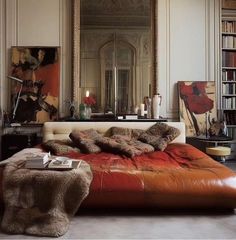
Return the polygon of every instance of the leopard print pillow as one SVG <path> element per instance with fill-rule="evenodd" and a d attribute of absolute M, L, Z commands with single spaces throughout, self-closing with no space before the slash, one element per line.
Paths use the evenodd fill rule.
<path fill-rule="evenodd" d="M 96 142 L 101 148 L 104 151 L 120 154 L 124 155 L 131 158 L 135 156 L 143 154 L 143 153 L 152 152 L 154 151 L 154 148 L 150 145 L 134 139 L 129 138 L 131 137 L 120 135 L 114 135 L 111 137 L 105 137 L 97 139 Z"/>
<path fill-rule="evenodd" d="M 147 130 L 146 132 L 141 134 L 138 139 L 139 140 L 148 144 L 152 145 L 155 149 L 156 150 L 164 151 L 168 144 L 173 141 L 176 137 L 180 135 L 180 130 L 174 127 L 168 125 L 164 123 L 156 123 Z"/>
<path fill-rule="evenodd" d="M 50 151 L 52 154 L 57 155 L 64 155 L 68 154 L 72 152 L 80 152 L 80 150 L 73 144 L 71 140 L 50 140 L 42 144 L 42 146 L 45 151 Z"/>
<path fill-rule="evenodd" d="M 101 152 L 101 148 L 95 143 L 96 139 L 100 138 L 101 136 L 96 130 L 92 129 L 90 129 L 81 131 L 76 130 L 71 132 L 69 136 L 73 143 L 80 148 L 82 152 L 87 153 L 97 153 Z"/>
<path fill-rule="evenodd" d="M 144 132 L 145 132 L 144 130 L 140 129 L 125 128 L 119 127 L 111 127 L 109 130 L 109 136 L 117 135 L 121 135 L 128 136 L 131 138 L 135 138 L 136 139 Z"/>

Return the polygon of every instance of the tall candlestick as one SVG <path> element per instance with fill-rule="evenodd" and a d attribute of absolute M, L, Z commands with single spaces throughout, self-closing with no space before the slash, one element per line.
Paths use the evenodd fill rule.
<path fill-rule="evenodd" d="M 89 97 L 89 91 L 87 89 L 86 93 L 86 97 Z"/>

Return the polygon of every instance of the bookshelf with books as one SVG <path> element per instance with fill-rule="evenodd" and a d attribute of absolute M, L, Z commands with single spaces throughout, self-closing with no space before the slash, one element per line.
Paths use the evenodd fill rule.
<path fill-rule="evenodd" d="M 228 12 L 222 8 L 221 27 L 221 107 L 223 114 L 224 120 L 225 120 L 231 136 L 234 137 L 234 132 L 236 128 L 236 10 Z"/>

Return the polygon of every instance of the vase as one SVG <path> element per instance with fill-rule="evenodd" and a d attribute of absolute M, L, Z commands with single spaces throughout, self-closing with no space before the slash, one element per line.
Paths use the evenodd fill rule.
<path fill-rule="evenodd" d="M 158 95 L 154 95 L 153 100 L 153 118 L 155 119 L 159 119 L 160 111 L 160 109 L 162 98 L 160 94 L 156 94 Z"/>
<path fill-rule="evenodd" d="M 92 111 L 91 106 L 87 105 L 85 108 L 85 117 L 86 119 L 90 119 L 91 117 L 91 115 Z"/>

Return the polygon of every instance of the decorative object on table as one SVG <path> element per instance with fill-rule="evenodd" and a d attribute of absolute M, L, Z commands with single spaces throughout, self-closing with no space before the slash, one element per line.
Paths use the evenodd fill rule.
<path fill-rule="evenodd" d="M 90 97 L 89 91 L 86 91 L 86 95 L 83 99 L 83 103 L 85 104 L 85 119 L 90 119 L 91 117 L 92 110 L 91 106 L 95 105 L 96 103 L 95 99 L 91 96 Z"/>
<path fill-rule="evenodd" d="M 206 135 L 208 127 L 208 121 L 211 121 L 213 119 L 217 119 L 217 114 L 215 96 L 215 82 L 211 81 L 178 81 L 179 103 L 179 112 L 180 120 L 186 124 L 186 136 L 193 136 Z"/>
<path fill-rule="evenodd" d="M 140 116 L 143 117 L 144 117 L 144 112 L 145 104 L 141 103 L 140 106 Z"/>
<path fill-rule="evenodd" d="M 42 123 L 48 121 L 55 121 L 58 117 L 58 104 L 60 71 L 59 56 L 59 47 L 11 47 L 11 61 L 10 76 L 12 80 L 16 79 L 20 79 L 20 81 L 11 81 L 11 102 L 12 106 L 17 107 L 13 113 L 14 121 L 24 123 Z"/>
<path fill-rule="evenodd" d="M 16 97 L 16 101 L 15 102 L 13 111 L 12 116 L 13 121 L 15 119 L 16 111 L 18 107 L 19 101 L 20 98 L 23 85 L 23 80 L 20 79 L 12 76 L 8 76 L 8 78 L 17 82 L 20 83 L 20 87 Z"/>
<path fill-rule="evenodd" d="M 75 101 L 69 100 L 64 101 L 69 105 L 70 117 L 70 119 L 74 120 L 72 119 L 77 119 L 76 112 L 77 111 L 76 107 L 77 103 Z"/>
<path fill-rule="evenodd" d="M 144 100 L 145 105 L 147 113 L 147 118 L 150 119 L 151 119 L 152 115 L 152 109 L 151 111 L 152 107 L 152 102 L 151 98 L 147 97 L 145 97 Z"/>
<path fill-rule="evenodd" d="M 228 135 L 228 131 L 227 126 L 225 121 L 215 121 L 213 118 L 212 122 L 208 123 L 210 124 L 210 126 L 208 130 L 210 137 L 215 136 L 223 136 L 227 137 Z"/>
<path fill-rule="evenodd" d="M 154 94 L 153 101 L 153 118 L 155 119 L 159 119 L 160 115 L 160 109 L 162 100 L 162 96 L 160 94 L 156 94 L 155 96 Z"/>
<path fill-rule="evenodd" d="M 85 120 L 86 119 L 86 115 L 85 104 L 81 103 L 79 106 L 79 119 L 81 120 Z"/>

